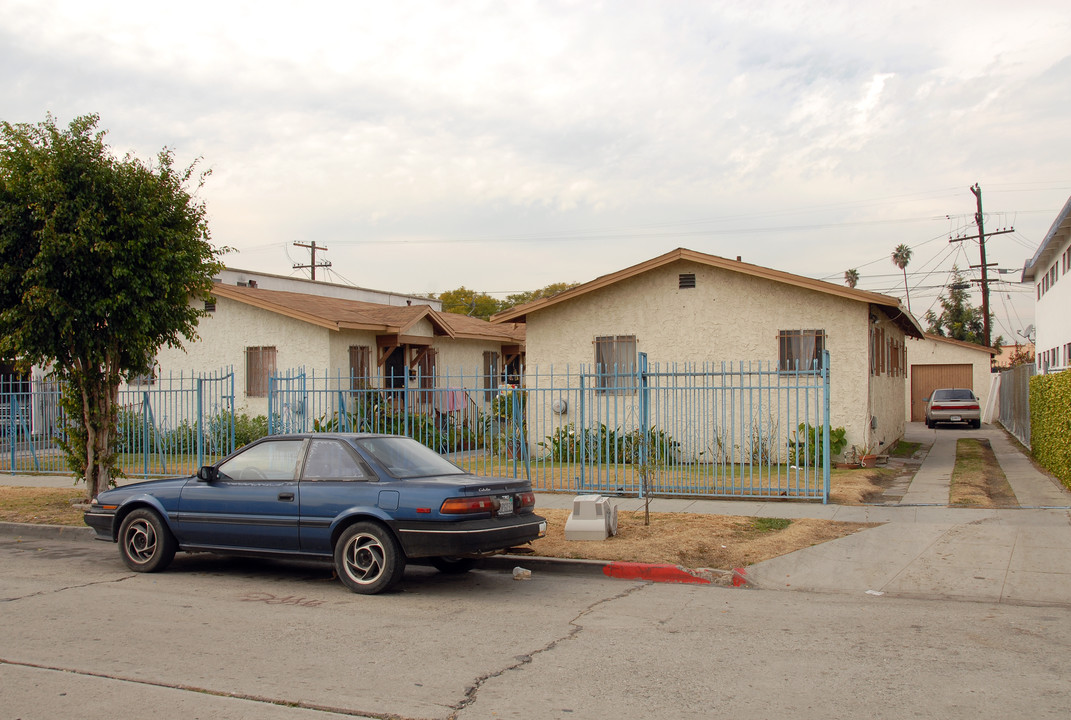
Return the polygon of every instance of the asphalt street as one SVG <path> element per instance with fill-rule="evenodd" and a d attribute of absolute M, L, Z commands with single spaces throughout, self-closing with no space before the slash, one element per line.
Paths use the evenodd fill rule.
<path fill-rule="evenodd" d="M 108 718 L 150 715 L 190 718 L 612 718 L 657 716 L 767 718 L 1002 718 L 1012 712 L 1032 718 L 1066 717 L 1071 698 L 1071 530 L 1068 493 L 1031 465 L 997 430 L 931 432 L 919 424 L 908 431 L 933 446 L 901 498 L 888 505 L 855 507 L 657 499 L 654 510 L 878 521 L 878 527 L 747 568 L 748 588 L 667 584 L 606 578 L 600 564 L 542 563 L 531 559 L 498 561 L 459 578 L 411 565 L 397 592 L 371 597 L 352 595 L 322 566 L 180 554 L 168 572 L 144 576 L 127 571 L 114 545 L 92 540 L 87 530 L 0 526 L 0 718 Z M 947 507 L 948 443 L 971 433 L 989 438 L 1025 510 L 972 510 Z M 513 580 L 513 561 L 534 569 L 531 580 Z M 571 503 L 565 496 L 540 496 L 541 506 Z M 639 506 L 637 499 L 617 499 L 622 507 Z"/>
<path fill-rule="evenodd" d="M 504 568 L 451 577 L 411 566 L 399 590 L 379 597 L 352 595 L 322 566 L 182 555 L 165 574 L 129 573 L 111 544 L 73 539 L 0 538 L 0 547 L 0 717 L 30 719 L 76 717 L 91 720 L 147 716 L 194 718 L 588 718 L 674 717 L 801 718 L 997 718 L 1013 710 L 1030 718 L 1067 717 L 1071 664 L 1071 615 L 1068 608 L 801 592 L 781 592 L 615 580 L 567 566 L 519 582 Z"/>

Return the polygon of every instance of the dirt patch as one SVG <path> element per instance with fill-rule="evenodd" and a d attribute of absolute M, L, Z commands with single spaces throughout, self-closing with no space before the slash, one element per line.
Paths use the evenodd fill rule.
<path fill-rule="evenodd" d="M 884 468 L 861 468 L 859 469 L 837 469 L 831 471 L 830 486 L 830 503 L 844 505 L 857 505 L 878 502 L 882 499 L 885 489 L 897 479 L 897 471 Z"/>
<path fill-rule="evenodd" d="M 72 502 L 85 502 L 85 491 L 74 487 L 67 489 L 22 487 L 0 486 L 0 521 L 26 523 L 84 526 L 83 511 L 72 506 Z"/>
<path fill-rule="evenodd" d="M 957 440 L 956 461 L 952 476 L 950 488 L 950 505 L 983 508 L 1009 508 L 1020 507 L 1017 499 L 997 461 L 989 440 L 982 438 L 961 438 Z"/>
<path fill-rule="evenodd" d="M 848 535 L 873 525 L 806 519 L 794 520 L 682 513 L 652 513 L 650 526 L 643 525 L 643 511 L 618 513 L 618 535 L 603 541 L 566 541 L 563 530 L 570 511 L 563 509 L 537 509 L 548 521 L 548 536 L 531 544 L 535 554 L 550 557 L 678 564 L 690 568 L 730 569 L 745 566 Z"/>

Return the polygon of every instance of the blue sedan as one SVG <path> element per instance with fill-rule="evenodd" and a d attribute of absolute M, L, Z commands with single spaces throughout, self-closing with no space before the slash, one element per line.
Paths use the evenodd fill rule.
<path fill-rule="evenodd" d="M 136 573 L 165 570 L 177 551 L 206 551 L 226 554 L 333 562 L 339 578 L 352 591 L 368 595 L 385 591 L 400 581 L 408 559 L 425 559 L 444 573 L 466 573 L 480 556 L 507 551 L 546 534 L 546 521 L 534 513 L 535 496 L 528 481 L 475 476 L 410 438 L 390 435 L 317 433 L 268 437 L 246 446 L 214 465 L 202 467 L 194 477 L 141 482 L 108 490 L 95 497 L 84 519 L 100 539 L 118 543 L 123 562 Z"/>

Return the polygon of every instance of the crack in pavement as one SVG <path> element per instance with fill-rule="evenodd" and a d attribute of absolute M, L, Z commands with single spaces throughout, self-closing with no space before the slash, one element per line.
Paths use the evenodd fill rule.
<path fill-rule="evenodd" d="M 502 676 L 511 671 L 516 670 L 532 663 L 536 656 L 547 653 L 562 643 L 575 637 L 584 629 L 578 623 L 583 617 L 592 612 L 601 605 L 623 599 L 640 590 L 652 586 L 652 582 L 644 582 L 614 595 L 596 601 L 585 608 L 569 621 L 571 628 L 566 634 L 553 640 L 544 646 L 530 653 L 518 657 L 518 662 L 498 670 L 479 677 L 474 682 L 465 692 L 465 696 L 454 708 L 452 713 L 445 720 L 457 720 L 460 713 L 475 702 L 480 689 L 488 681 Z"/>
<path fill-rule="evenodd" d="M 115 579 L 90 582 L 78 585 L 71 585 L 46 591 L 40 591 L 22 596 L 0 598 L 0 603 L 13 602 L 53 594 L 100 585 L 124 582 L 134 578 L 137 574 L 131 574 Z"/>
<path fill-rule="evenodd" d="M 374 720 L 408 720 L 403 716 L 391 713 L 379 713 L 362 711 L 291 700 L 284 700 L 244 693 L 220 691 L 178 683 L 171 683 L 126 677 L 100 672 L 73 669 L 34 663 L 16 661 L 0 658 L 0 665 L 5 665 L 54 672 L 65 673 L 82 677 L 103 679 L 118 682 L 188 692 L 192 692 L 218 698 L 242 700 L 283 707 L 288 707 Z"/>

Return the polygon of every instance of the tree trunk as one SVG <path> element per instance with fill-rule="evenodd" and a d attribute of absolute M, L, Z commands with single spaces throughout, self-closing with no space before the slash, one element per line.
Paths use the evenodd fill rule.
<path fill-rule="evenodd" d="M 85 430 L 85 445 L 83 449 L 85 460 L 85 479 L 89 498 L 93 497 L 110 487 L 115 463 L 113 440 L 118 420 L 118 402 L 119 376 L 110 371 L 107 362 L 103 368 L 91 368 L 85 373 L 86 364 L 82 365 L 83 371 L 74 373 L 71 379 L 78 384 L 82 401 L 82 419 Z"/>

